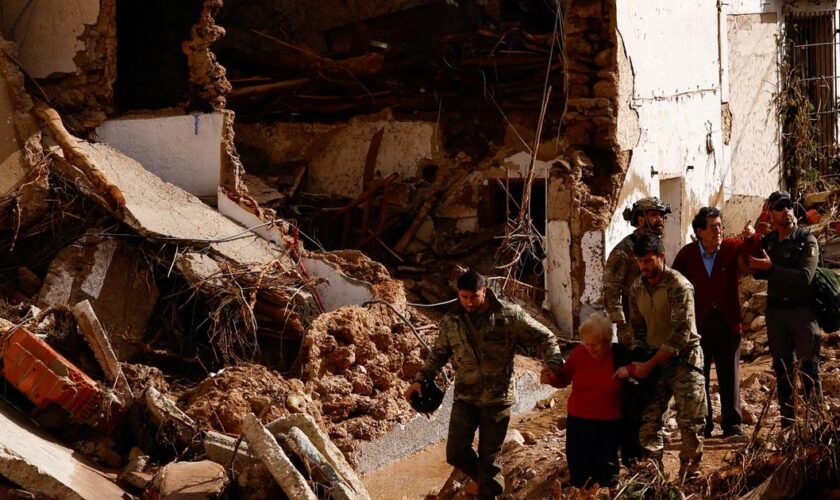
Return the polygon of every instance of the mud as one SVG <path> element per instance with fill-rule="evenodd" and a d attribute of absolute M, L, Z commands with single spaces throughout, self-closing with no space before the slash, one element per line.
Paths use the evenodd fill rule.
<path fill-rule="evenodd" d="M 286 380 L 279 374 L 268 369 L 262 365 L 246 363 L 224 369 L 216 375 L 212 375 L 181 396 L 178 405 L 204 429 L 210 429 L 229 434 L 240 434 L 242 422 L 247 414 L 252 412 L 260 417 L 264 423 L 292 413 L 307 413 L 318 419 L 319 412 L 317 407 L 305 393 L 303 383 L 296 379 Z"/>
<path fill-rule="evenodd" d="M 414 412 L 403 400 L 401 394 L 408 382 L 422 366 L 421 346 L 406 325 L 391 317 L 390 313 L 381 306 L 366 308 L 353 306 L 340 308 L 317 318 L 305 336 L 302 354 L 305 384 L 319 404 L 332 439 L 345 454 L 351 455 L 356 445 L 355 440 L 372 440 L 382 435 L 398 422 L 404 422 L 413 416 Z M 429 344 L 434 340 L 434 333 L 421 333 Z"/>

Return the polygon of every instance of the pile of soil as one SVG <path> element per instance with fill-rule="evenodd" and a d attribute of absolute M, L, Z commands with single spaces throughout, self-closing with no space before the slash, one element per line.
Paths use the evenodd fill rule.
<path fill-rule="evenodd" d="M 207 378 L 193 388 L 185 392 L 179 399 L 179 406 L 204 429 L 211 429 L 230 434 L 240 434 L 242 421 L 248 413 L 254 413 L 264 422 L 269 422 L 277 418 L 293 413 L 307 413 L 318 419 L 320 414 L 318 407 L 306 393 L 304 385 L 299 379 L 287 379 L 261 365 L 245 363 L 227 368 L 218 373 Z"/>
<path fill-rule="evenodd" d="M 347 306 L 319 316 L 308 331 L 303 343 L 302 353 L 305 369 L 303 377 L 312 395 L 320 404 L 323 417 L 328 426 L 331 438 L 348 456 L 352 456 L 357 440 L 372 440 L 384 434 L 397 422 L 404 422 L 416 414 L 402 398 L 402 393 L 408 383 L 422 366 L 425 355 L 421 345 L 405 324 L 383 306 L 375 305 L 369 308 Z M 434 332 L 426 331 L 422 334 L 428 344 L 434 341 Z"/>

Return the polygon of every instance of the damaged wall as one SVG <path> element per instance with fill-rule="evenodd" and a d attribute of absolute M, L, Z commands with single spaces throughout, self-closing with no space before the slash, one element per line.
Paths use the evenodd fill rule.
<path fill-rule="evenodd" d="M 730 156 L 731 190 L 732 195 L 756 195 L 765 196 L 778 188 L 781 178 L 781 153 L 779 139 L 779 124 L 773 97 L 779 85 L 777 62 L 779 57 L 779 50 L 777 39 L 780 34 L 781 14 L 776 12 L 762 12 L 763 8 L 780 8 L 780 2 L 762 2 L 763 5 L 731 5 L 726 16 L 728 55 L 729 107 L 731 114 L 731 137 L 728 147 Z"/>
<path fill-rule="evenodd" d="M 0 167 L 4 174 L 0 179 L 0 229 L 27 227 L 45 213 L 48 208 L 45 198 L 48 188 L 47 170 L 41 145 L 41 134 L 32 114 L 32 101 L 25 91 L 23 75 L 8 55 L 15 53 L 15 47 L 11 43 L 0 41 L 0 115 L 7 118 L 0 121 Z"/>
<path fill-rule="evenodd" d="M 362 192 L 362 182 L 366 159 L 372 138 L 380 129 L 384 130 L 375 165 L 375 177 L 383 178 L 395 172 L 403 178 L 422 177 L 421 168 L 442 156 L 435 123 L 427 121 L 398 121 L 387 113 L 356 117 L 345 123 L 326 124 L 322 123 L 237 123 L 236 128 L 236 139 L 238 144 L 264 151 L 268 165 L 276 165 L 300 161 L 308 164 L 308 174 L 305 189 L 312 192 L 333 195 L 354 197 Z"/>
<path fill-rule="evenodd" d="M 617 7 L 618 30 L 622 38 L 630 64 L 623 66 L 621 78 L 632 81 L 633 91 L 630 106 L 638 113 L 639 143 L 632 150 L 632 159 L 616 209 L 606 234 L 607 252 L 633 228 L 620 216 L 623 208 L 642 196 L 663 194 L 663 188 L 675 210 L 673 218 L 680 228 L 665 233 L 666 246 L 672 251 L 690 238 L 690 218 L 701 206 L 723 204 L 723 185 L 730 179 L 722 152 L 720 70 L 718 51 L 718 17 L 716 5 L 712 2 L 693 0 L 677 5 L 667 1 L 646 2 L 632 1 L 619 3 Z M 635 122 L 620 126 L 634 128 Z"/>

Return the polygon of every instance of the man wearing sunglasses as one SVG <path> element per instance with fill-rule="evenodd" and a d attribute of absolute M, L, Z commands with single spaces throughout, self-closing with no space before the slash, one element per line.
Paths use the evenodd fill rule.
<path fill-rule="evenodd" d="M 776 191 L 769 196 L 768 203 L 773 231 L 764 237 L 760 254 L 749 257 L 749 265 L 757 279 L 766 279 L 768 283 L 766 317 L 768 339 L 777 381 L 777 391 L 783 428 L 790 427 L 794 420 L 793 391 L 794 362 L 798 366 L 803 389 L 809 404 L 819 403 L 822 399 L 819 369 L 819 355 L 821 339 L 821 332 L 810 306 L 811 300 L 810 284 L 815 274 L 819 256 L 819 248 L 816 238 L 809 232 L 797 227 L 793 201 L 789 193 L 784 191 Z"/>

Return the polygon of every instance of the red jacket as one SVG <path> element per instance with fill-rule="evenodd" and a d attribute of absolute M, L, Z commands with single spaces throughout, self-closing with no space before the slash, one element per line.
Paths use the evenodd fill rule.
<path fill-rule="evenodd" d="M 740 239 L 723 239 L 713 266 L 711 276 L 706 271 L 698 242 L 693 242 L 686 245 L 678 252 L 672 267 L 686 277 L 695 288 L 695 305 L 697 325 L 699 331 L 712 308 L 716 308 L 721 312 L 726 323 L 733 332 L 741 334 L 741 305 L 739 295 L 739 282 L 740 270 L 738 264 L 739 255 L 749 251 L 753 245 L 751 240 L 744 241 Z"/>

